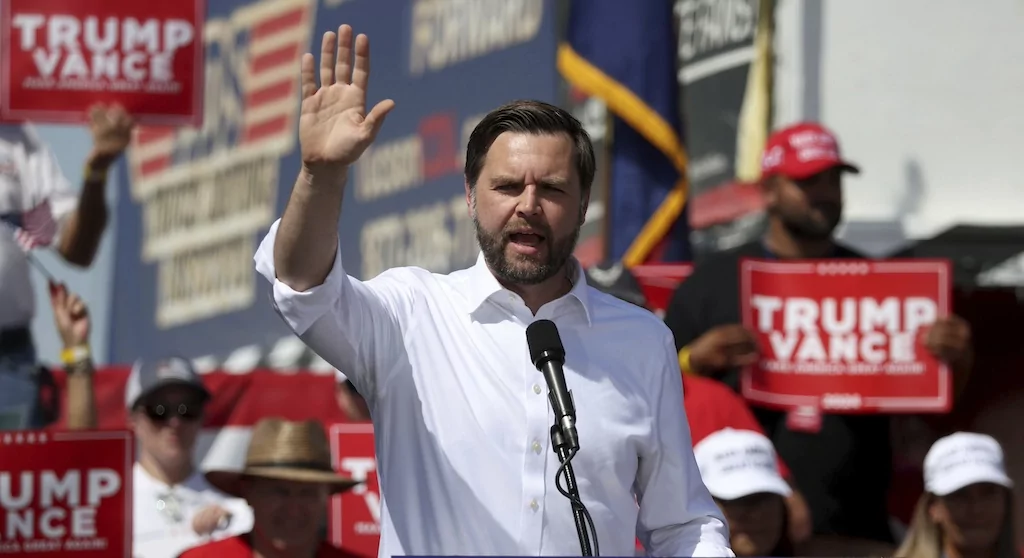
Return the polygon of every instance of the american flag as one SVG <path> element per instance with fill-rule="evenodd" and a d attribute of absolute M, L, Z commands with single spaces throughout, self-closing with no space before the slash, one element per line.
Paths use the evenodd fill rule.
<path fill-rule="evenodd" d="M 300 56 L 308 49 L 317 0 L 263 0 L 236 11 L 230 18 L 230 24 L 243 36 L 248 29 L 247 48 L 244 53 L 245 62 L 239 78 L 242 107 L 242 123 L 235 143 L 238 147 L 255 145 L 291 136 L 300 105 L 298 76 Z M 174 168 L 176 164 L 189 162 L 186 157 L 175 157 L 175 139 L 178 132 L 174 129 L 161 127 L 140 127 L 133 139 L 131 154 L 133 173 L 136 181 L 148 181 Z M 208 21 L 207 44 L 215 36 Z"/>
<path fill-rule="evenodd" d="M 0 220 L 11 229 L 16 240 L 24 251 L 28 252 L 36 248 L 49 246 L 53 242 L 57 229 L 57 224 L 55 220 L 48 199 L 28 211 L 0 214 Z"/>

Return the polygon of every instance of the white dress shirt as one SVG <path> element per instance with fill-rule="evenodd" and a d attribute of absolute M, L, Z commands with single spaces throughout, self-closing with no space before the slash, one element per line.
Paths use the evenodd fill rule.
<path fill-rule="evenodd" d="M 253 527 L 253 511 L 244 500 L 227 495 L 217 490 L 208 483 L 202 473 L 197 470 L 183 482 L 172 487 L 154 478 L 136 461 L 133 471 L 133 557 L 138 558 L 175 558 L 185 550 L 210 541 L 249 532 Z M 209 536 L 200 536 L 192 529 L 192 521 L 197 512 L 212 505 L 218 505 L 233 514 L 226 526 Z"/>
<path fill-rule="evenodd" d="M 58 225 L 58 235 L 54 242 L 60 238 L 60 229 L 77 206 L 78 199 L 53 156 L 29 125 L 0 124 L 0 214 L 29 211 L 48 198 L 54 218 Z M 13 229 L 5 224 L 0 224 L 0 329 L 30 325 L 34 312 L 34 297 L 30 278 L 29 263 L 23 250 L 16 241 Z"/>
<path fill-rule="evenodd" d="M 636 536 L 652 554 L 660 556 L 732 556 L 723 518 L 702 482 L 694 459 L 682 399 L 681 378 L 670 330 L 652 314 L 590 288 L 577 264 L 575 285 L 569 294 L 543 306 L 534 316 L 518 295 L 501 287 L 480 258 L 474 267 L 443 276 L 413 267 L 394 268 L 365 283 L 345 275 L 339 251 L 325 283 L 300 293 L 277 281 L 272 256 L 279 221 L 274 223 L 255 255 L 256 269 L 273 284 L 273 303 L 286 322 L 319 355 L 346 374 L 371 407 L 382 497 L 382 531 L 378 555 L 581 555 L 570 503 L 553 484 L 559 463 L 550 445 L 549 430 L 554 421 L 543 377 L 531 362 L 524 331 L 536 319 L 551 319 L 557 326 L 566 351 L 565 377 L 576 404 L 580 450 L 572 462 L 582 500 L 594 519 L 602 556 L 634 556 Z"/>

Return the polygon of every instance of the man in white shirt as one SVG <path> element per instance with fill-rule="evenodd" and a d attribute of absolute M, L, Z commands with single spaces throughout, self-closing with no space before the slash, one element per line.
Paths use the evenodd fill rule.
<path fill-rule="evenodd" d="M 257 270 L 272 283 L 274 305 L 288 324 L 309 346 L 348 377 L 368 402 L 374 424 L 382 494 L 380 555 L 579 555 L 580 549 L 570 505 L 554 485 L 558 462 L 548 439 L 553 419 L 542 376 L 531 363 L 524 331 L 538 318 L 555 321 L 565 348 L 565 380 L 575 399 L 580 450 L 572 462 L 582 499 L 593 518 L 602 555 L 633 556 L 636 536 L 657 556 L 731 556 L 725 522 L 702 482 L 692 453 L 675 350 L 670 332 L 655 315 L 590 288 L 572 253 L 586 209 L 595 168 L 592 144 L 579 123 L 563 110 L 540 102 L 516 102 L 489 113 L 472 133 L 467 150 L 465 192 L 483 254 L 474 267 L 440 276 L 418 268 L 394 268 L 366 282 L 346 276 L 339 248 L 338 222 L 348 169 L 373 140 L 394 103 L 387 99 L 366 112 L 369 59 L 368 38 L 356 37 L 352 65 L 352 28 L 345 26 L 323 37 L 318 88 L 313 55 L 306 53 L 301 62 L 303 100 L 299 134 L 303 166 L 282 219 L 274 223 L 255 256 Z"/>
<path fill-rule="evenodd" d="M 133 475 L 133 555 L 139 558 L 171 558 L 194 546 L 216 539 L 248 532 L 253 522 L 251 510 L 244 500 L 233 498 L 213 488 L 193 463 L 194 446 L 201 426 L 206 403 L 210 396 L 198 374 L 186 359 L 173 358 L 162 361 L 136 363 L 126 384 L 126 405 L 129 412 L 129 421 L 138 442 L 138 456 Z"/>
<path fill-rule="evenodd" d="M 18 239 L 27 230 L 33 243 L 45 246 L 51 239 L 57 252 L 67 262 L 82 267 L 91 266 L 108 219 L 105 191 L 107 171 L 128 145 L 133 124 L 128 114 L 121 108 L 97 106 L 90 111 L 89 125 L 93 141 L 92 150 L 87 157 L 81 193 L 75 194 L 54 157 L 30 125 L 0 124 L 0 429 L 31 428 L 45 426 L 38 404 L 38 373 L 35 350 L 29 327 L 34 314 L 34 301 L 24 238 Z"/>

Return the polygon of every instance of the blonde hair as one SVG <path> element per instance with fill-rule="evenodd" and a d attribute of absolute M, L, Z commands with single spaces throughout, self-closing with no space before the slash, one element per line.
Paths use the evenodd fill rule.
<path fill-rule="evenodd" d="M 930 507 L 937 497 L 929 493 L 924 493 L 917 502 L 912 519 L 905 538 L 900 546 L 894 554 L 895 558 L 942 558 L 944 554 L 942 531 L 941 526 L 933 521 L 929 512 Z M 1002 527 L 996 541 L 995 558 L 1019 558 L 1013 530 L 1013 494 L 1006 489 L 1007 501 Z"/>

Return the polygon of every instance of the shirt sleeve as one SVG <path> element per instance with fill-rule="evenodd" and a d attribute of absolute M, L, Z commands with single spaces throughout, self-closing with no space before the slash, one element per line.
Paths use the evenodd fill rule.
<path fill-rule="evenodd" d="M 641 455 L 635 488 L 640 509 L 636 535 L 653 556 L 735 556 L 729 547 L 728 530 L 724 517 L 703 483 L 693 455 L 689 428 L 681 396 L 682 386 L 672 341 L 666 332 L 658 379 L 652 388 L 655 413 L 652 437 Z"/>
<path fill-rule="evenodd" d="M 412 311 L 415 290 L 413 284 L 415 279 L 410 271 L 402 268 L 392 269 L 368 281 L 360 281 L 347 275 L 343 267 L 340 247 L 336 253 L 332 268 L 322 284 L 299 293 L 277 279 L 274 263 L 273 252 L 280 220 L 276 220 L 261 243 L 254 257 L 256 270 L 272 285 L 272 305 L 291 329 L 316 353 L 346 376 L 372 407 L 389 374 L 404 354 L 403 327 Z"/>
<path fill-rule="evenodd" d="M 61 168 L 56 158 L 47 146 L 36 138 L 34 132 L 26 129 L 26 136 L 29 142 L 26 146 L 26 164 L 24 186 L 26 190 L 24 209 L 29 210 L 36 207 L 45 200 L 49 201 L 51 211 L 58 228 L 54 238 L 60 239 L 70 216 L 77 208 L 79 198 Z"/>

